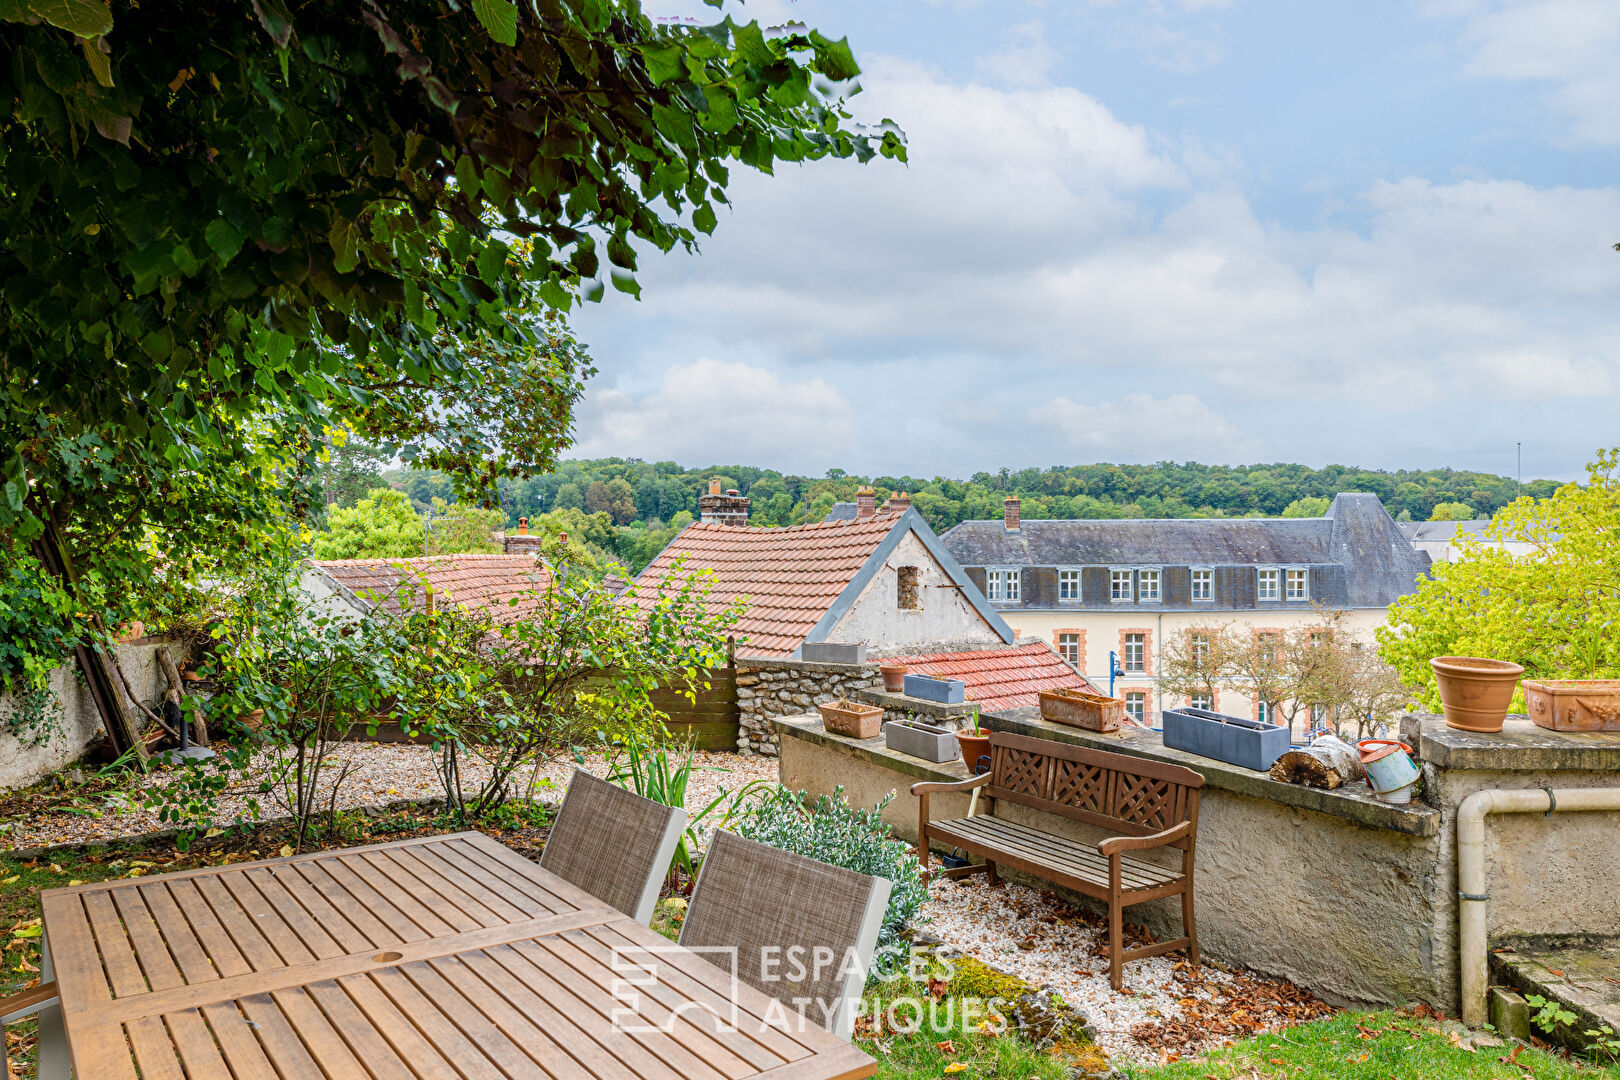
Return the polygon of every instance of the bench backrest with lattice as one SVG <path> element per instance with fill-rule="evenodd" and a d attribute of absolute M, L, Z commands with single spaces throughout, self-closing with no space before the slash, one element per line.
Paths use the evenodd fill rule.
<path fill-rule="evenodd" d="M 986 795 L 1106 828 L 1124 835 L 1144 836 L 1161 832 L 1188 820 L 1194 823 L 1194 831 L 1171 845 L 1189 851 L 1194 843 L 1202 775 L 1189 768 L 1125 755 L 996 731 L 990 735 L 992 778 L 983 790 Z"/>

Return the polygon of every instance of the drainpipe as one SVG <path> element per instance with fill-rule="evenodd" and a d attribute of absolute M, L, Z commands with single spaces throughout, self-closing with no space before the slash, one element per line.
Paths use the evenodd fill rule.
<path fill-rule="evenodd" d="M 1491 789 L 1474 792 L 1459 805 L 1457 824 L 1459 911 L 1459 953 L 1462 1019 L 1468 1026 L 1478 1028 L 1486 1022 L 1487 945 L 1485 860 L 1484 855 L 1485 815 L 1495 813 L 1537 813 L 1620 810 L 1620 788 L 1541 789 Z"/>

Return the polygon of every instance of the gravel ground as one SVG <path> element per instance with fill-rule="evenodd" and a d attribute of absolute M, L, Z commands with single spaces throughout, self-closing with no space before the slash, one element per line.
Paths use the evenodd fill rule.
<path fill-rule="evenodd" d="M 408 744 L 347 743 L 332 751 L 322 776 L 333 779 L 344 764 L 351 770 L 340 787 L 337 805 L 342 808 L 443 794 L 428 749 Z M 57 810 L 0 825 L 0 847 L 16 848 L 114 838 L 162 829 L 166 826 L 155 814 L 140 808 L 140 791 L 123 791 L 87 799 L 81 813 Z M 697 752 L 687 795 L 687 808 L 695 814 L 723 788 L 733 793 L 753 780 L 777 781 L 777 767 L 774 759 L 723 752 Z M 535 794 L 541 802 L 559 803 L 575 763 L 566 758 L 544 766 Z M 248 797 L 239 793 L 220 798 L 215 824 L 229 824 L 248 812 Z M 488 772 L 471 760 L 462 767 L 468 788 Z M 598 776 L 608 771 L 601 754 L 587 754 L 585 768 Z M 271 796 L 260 796 L 265 818 L 284 816 Z M 323 779 L 321 801 L 325 805 L 331 781 Z M 244 792 L 257 784 L 258 777 L 240 786 Z M 713 825 L 713 819 L 698 831 L 704 835 Z M 150 779 L 161 785 L 161 772 Z M 521 777 L 526 786 L 528 772 Z"/>
<path fill-rule="evenodd" d="M 1231 1015 L 1238 997 L 1263 1019 L 1239 1034 L 1275 1028 L 1286 1022 L 1284 1016 L 1265 1017 L 1270 1000 L 1298 992 L 1293 987 L 1230 974 L 1205 962 L 1197 976 L 1189 975 L 1181 955 L 1127 961 L 1123 970 L 1124 991 L 1116 994 L 1109 985 L 1107 957 L 1096 954 L 1106 943 L 1106 928 L 1093 924 L 1099 920 L 1066 907 L 1053 896 L 1011 883 L 992 889 L 978 876 L 962 879 L 935 878 L 923 910 L 925 930 L 971 957 L 1039 986 L 1057 990 L 1065 1001 L 1084 1010 L 1097 1030 L 1097 1042 L 1108 1054 L 1141 1063 L 1166 1061 L 1164 1046 L 1155 1036 L 1167 1027 L 1204 1026 L 1203 1018 L 1213 1011 Z M 1225 1039 L 1218 1035 L 1200 1046 L 1183 1046 L 1188 1050 L 1217 1046 Z"/>

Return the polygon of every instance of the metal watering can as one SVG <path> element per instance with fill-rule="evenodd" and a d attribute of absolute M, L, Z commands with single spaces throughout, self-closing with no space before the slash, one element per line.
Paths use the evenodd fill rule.
<path fill-rule="evenodd" d="M 1360 741 L 1357 745 L 1369 784 L 1376 796 L 1385 801 L 1404 804 L 1411 802 L 1414 784 L 1422 775 L 1410 756 L 1411 748 L 1402 741 L 1373 739 Z"/>

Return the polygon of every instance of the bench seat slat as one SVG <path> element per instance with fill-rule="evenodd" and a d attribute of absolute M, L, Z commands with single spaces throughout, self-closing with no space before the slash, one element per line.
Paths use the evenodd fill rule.
<path fill-rule="evenodd" d="M 1105 889 L 1109 886 L 1108 859 L 1078 841 L 1032 829 L 995 817 L 979 816 L 930 823 L 929 830 L 942 838 L 962 841 L 965 845 L 991 849 L 979 852 L 991 858 L 997 852 L 1020 855 L 1029 860 L 1046 864 L 1073 877 L 1081 878 Z M 1122 885 L 1126 891 L 1149 889 L 1181 881 L 1182 874 L 1126 856 L 1122 856 Z"/>

